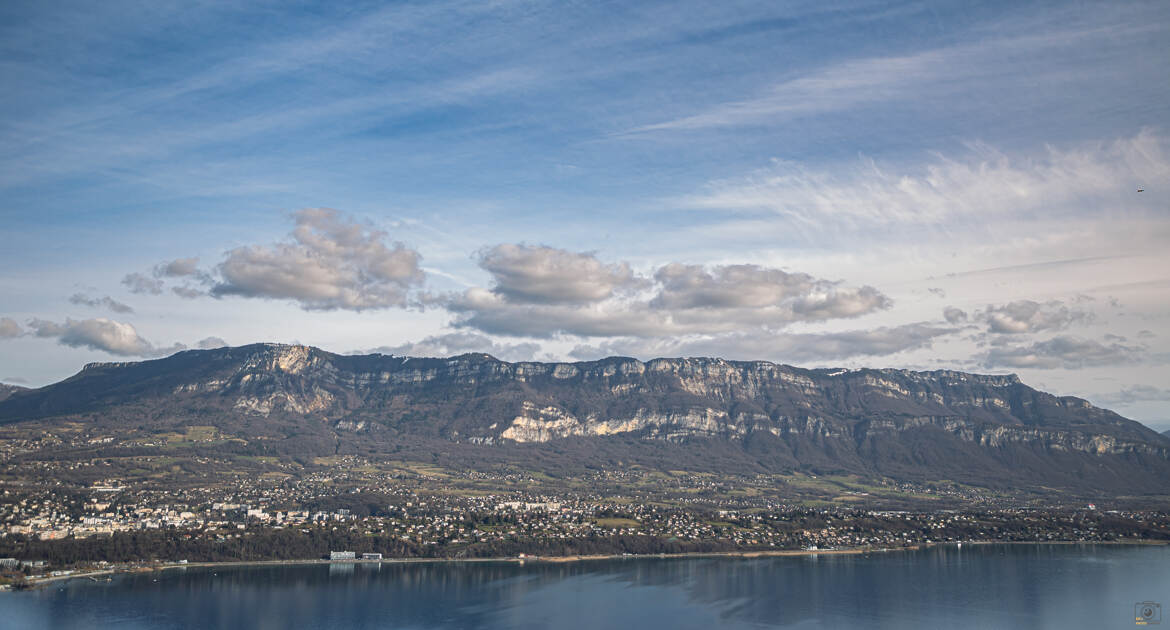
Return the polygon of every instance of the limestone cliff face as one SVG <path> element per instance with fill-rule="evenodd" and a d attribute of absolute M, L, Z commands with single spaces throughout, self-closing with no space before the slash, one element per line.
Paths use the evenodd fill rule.
<path fill-rule="evenodd" d="M 742 436 L 744 431 L 742 426 L 728 421 L 727 413 L 717 409 L 693 409 L 685 413 L 650 413 L 643 409 L 636 410 L 630 417 L 616 418 L 599 418 L 595 413 L 587 416 L 582 420 L 555 406 L 540 407 L 529 401 L 524 401 L 521 406 L 522 410 L 500 434 L 501 438 L 521 443 L 528 442 L 543 442 L 571 436 L 603 436 L 627 433 L 638 433 L 650 438 L 677 439 L 696 435 L 711 436 L 722 435 L 731 432 Z"/>
<path fill-rule="evenodd" d="M 1092 458 L 1113 457 L 1159 462 L 1170 460 L 1170 439 L 1078 398 L 1053 396 L 1027 387 L 1013 375 L 980 375 L 949 371 L 917 372 L 901 370 L 812 370 L 764 362 L 698 358 L 656 359 L 646 362 L 620 357 L 581 363 L 502 362 L 487 355 L 472 354 L 443 359 L 337 355 L 306 346 L 259 344 L 244 347 L 184 352 L 154 362 L 91 364 L 74 377 L 40 390 L 17 391 L 0 403 L 0 421 L 63 416 L 115 417 L 118 409 L 145 410 L 159 418 L 210 417 L 254 431 L 273 431 L 294 422 L 300 431 L 316 427 L 390 441 L 406 436 L 474 445 L 549 445 L 587 438 L 614 438 L 685 444 L 697 440 L 713 440 L 764 453 L 761 457 L 799 464 L 811 458 L 857 469 L 885 459 L 899 466 L 922 466 L 932 457 L 986 457 L 1001 461 L 1056 461 L 1068 453 Z"/>

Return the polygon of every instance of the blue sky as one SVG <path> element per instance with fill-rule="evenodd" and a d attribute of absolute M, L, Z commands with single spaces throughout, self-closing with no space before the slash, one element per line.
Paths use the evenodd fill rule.
<path fill-rule="evenodd" d="M 576 359 L 607 355 L 708 354 L 800 364 L 1017 372 L 1031 385 L 1085 397 L 1163 429 L 1170 428 L 1170 221 L 1166 190 L 1170 175 L 1170 7 L 1164 3 L 703 3 L 553 3 L 507 2 L 8 4 L 0 7 L 0 72 L 7 90 L 0 104 L 0 380 L 37 386 L 68 376 L 89 360 L 133 360 L 186 347 L 265 340 L 310 343 L 330 350 L 441 354 L 485 350 L 509 359 Z"/>

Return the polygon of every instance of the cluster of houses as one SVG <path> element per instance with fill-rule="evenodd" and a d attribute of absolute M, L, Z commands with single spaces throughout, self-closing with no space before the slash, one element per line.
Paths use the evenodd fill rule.
<path fill-rule="evenodd" d="M 330 551 L 330 561 L 355 561 L 358 559 L 355 552 L 351 551 Z M 383 560 L 383 554 L 366 552 L 361 554 L 361 560 L 368 561 L 379 561 Z"/>

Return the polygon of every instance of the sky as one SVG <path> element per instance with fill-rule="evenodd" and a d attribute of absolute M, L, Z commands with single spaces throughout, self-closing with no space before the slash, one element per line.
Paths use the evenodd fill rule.
<path fill-rule="evenodd" d="M 137 361 L 183 350 L 267 341 L 308 344 L 332 351 L 441 356 L 484 351 L 506 360 L 589 360 L 606 356 L 712 356 L 798 365 L 1014 373 L 1039 390 L 1082 397 L 1160 430 L 1170 429 L 1170 6 L 1164 2 L 544 2 L 514 1 L 359 3 L 265 2 L 113 2 L 3 3 L 0 15 L 0 382 L 36 387 L 66 378 L 91 361 Z"/>

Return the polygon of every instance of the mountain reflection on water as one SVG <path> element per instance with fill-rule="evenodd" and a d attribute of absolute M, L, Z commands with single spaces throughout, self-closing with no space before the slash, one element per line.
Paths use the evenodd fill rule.
<path fill-rule="evenodd" d="M 160 628 L 600 628 L 616 626 L 678 628 L 796 627 L 963 628 L 1016 627 L 1040 628 L 1133 627 L 1133 603 L 1148 600 L 1170 604 L 1170 548 L 1162 546 L 972 545 L 905 552 L 773 558 L 629 559 L 562 563 L 411 563 L 194 568 L 115 577 L 110 583 L 79 579 L 31 592 L 0 594 L 0 628 Z"/>

